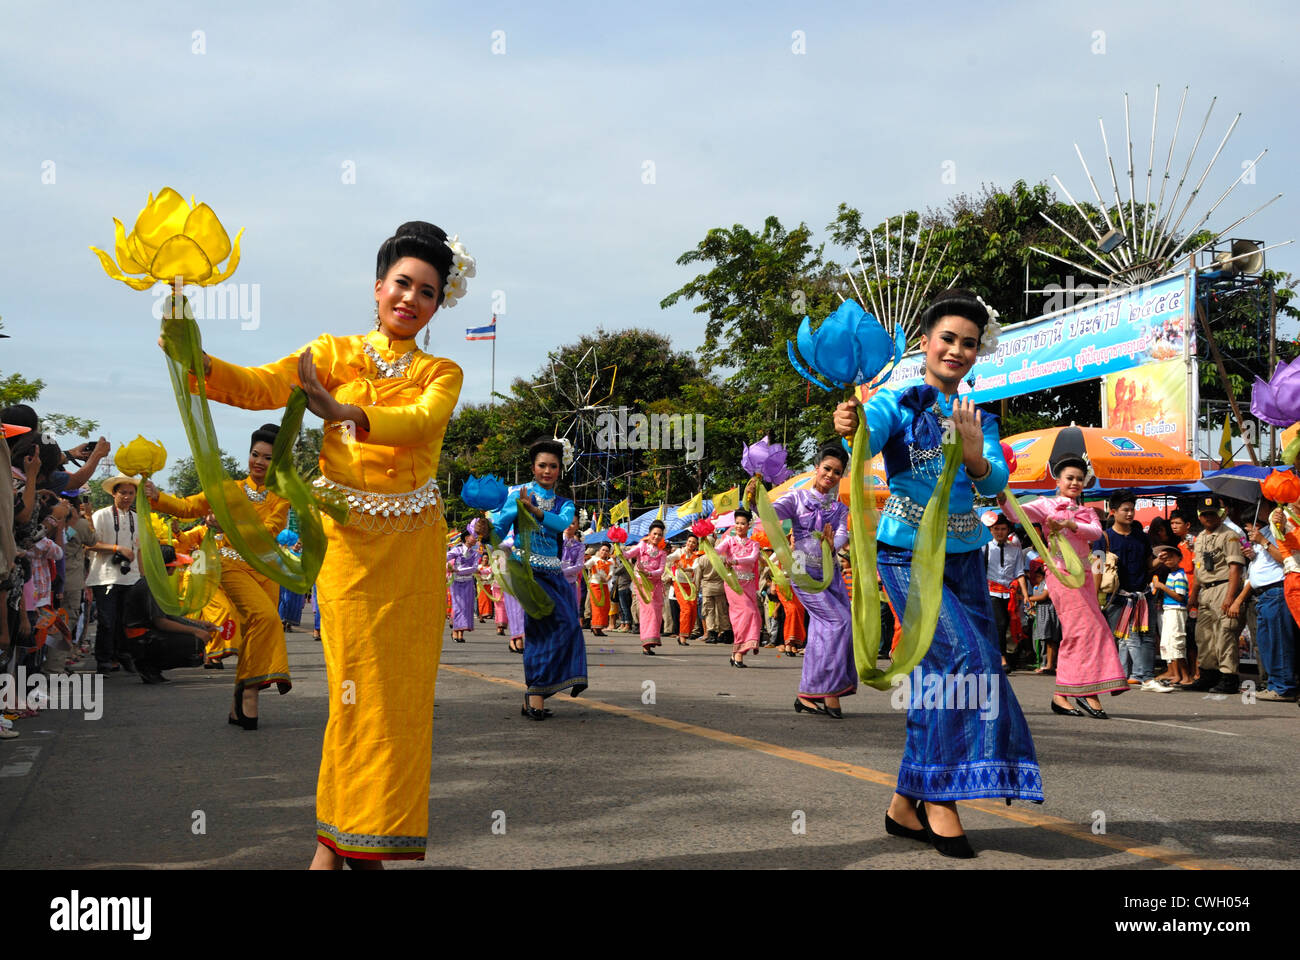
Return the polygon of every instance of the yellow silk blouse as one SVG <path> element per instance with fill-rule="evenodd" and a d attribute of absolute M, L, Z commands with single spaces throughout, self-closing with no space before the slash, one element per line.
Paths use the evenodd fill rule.
<path fill-rule="evenodd" d="M 339 402 L 363 407 L 369 420 L 369 431 L 345 422 L 327 422 L 319 467 L 326 478 L 347 487 L 384 494 L 409 493 L 434 479 L 446 428 L 459 396 L 464 373 L 455 362 L 418 351 L 413 340 L 391 340 L 377 330 L 364 335 L 338 336 L 324 334 L 302 349 L 311 349 L 318 379 Z M 212 357 L 206 386 L 209 399 L 247 409 L 273 409 L 285 406 L 293 387 L 298 386 L 298 353 L 261 367 L 241 367 Z M 384 376 L 384 366 L 404 371 L 404 376 Z M 368 345 L 382 365 L 367 353 Z"/>

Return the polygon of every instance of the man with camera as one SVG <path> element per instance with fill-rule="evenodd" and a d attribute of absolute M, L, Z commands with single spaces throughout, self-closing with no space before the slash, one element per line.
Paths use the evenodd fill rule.
<path fill-rule="evenodd" d="M 91 554 L 90 570 L 85 584 L 93 588 L 98 612 L 98 621 L 95 652 L 99 673 L 106 674 L 115 669 L 114 659 L 120 660 L 130 671 L 132 666 L 125 652 L 125 638 L 122 615 L 127 589 L 141 577 L 136 560 L 139 547 L 136 515 L 132 509 L 136 494 L 137 480 L 119 474 L 103 482 L 103 490 L 113 498 L 113 504 L 95 512 L 92 519 L 96 541 L 85 549 Z"/>

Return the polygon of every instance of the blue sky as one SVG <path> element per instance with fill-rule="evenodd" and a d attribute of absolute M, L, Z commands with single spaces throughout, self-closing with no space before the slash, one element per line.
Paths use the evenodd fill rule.
<path fill-rule="evenodd" d="M 651 324 L 685 350 L 701 343 L 701 322 L 686 305 L 661 312 L 659 300 L 694 275 L 674 262 L 713 226 L 805 221 L 821 234 L 843 200 L 873 222 L 993 184 L 1061 178 L 1078 198 L 1089 192 L 1072 147 L 1077 139 L 1096 176 L 1104 176 L 1097 116 L 1103 116 L 1119 163 L 1125 91 L 1131 96 L 1136 165 L 1144 176 L 1154 86 L 1161 83 L 1160 166 L 1183 85 L 1191 86 L 1175 159 L 1184 157 L 1212 95 L 1219 98 L 1192 170 L 1197 174 L 1237 111 L 1244 114 L 1189 216 L 1199 217 L 1262 147 L 1270 153 L 1210 222 L 1226 225 L 1280 191 L 1284 197 L 1238 232 L 1273 243 L 1296 236 L 1297 200 L 1286 181 L 1300 153 L 1291 44 L 1300 20 L 1293 5 L 1267 2 L 1228 14 L 1220 4 L 820 4 L 568 4 L 561 12 L 520 4 L 136 4 L 127 16 L 97 4 L 43 5 L 0 4 L 0 219 L 0 315 L 13 339 L 0 342 L 0 370 L 47 381 L 38 409 L 97 418 L 115 445 L 143 432 L 183 456 L 185 443 L 157 349 L 152 297 L 107 279 L 86 247 L 111 247 L 113 215 L 130 225 L 149 192 L 168 184 L 211 205 L 231 232 L 246 227 L 236 281 L 259 288 L 260 325 L 244 330 L 236 318 L 201 323 L 208 352 L 247 365 L 293 353 L 320 332 L 362 332 L 371 323 L 374 250 L 402 220 L 427 218 L 460 236 L 479 263 L 466 300 L 435 317 L 432 351 L 455 359 L 467 373 L 461 401 L 487 400 L 491 344 L 465 342 L 464 328 L 489 322 L 495 290 L 505 294 L 496 359 L 498 389 L 534 373 L 547 350 L 595 328 Z M 249 431 L 271 416 L 216 407 L 216 422 L 226 448 L 241 456 Z M 1293 246 L 1269 253 L 1269 266 L 1300 273 L 1300 252 Z"/>

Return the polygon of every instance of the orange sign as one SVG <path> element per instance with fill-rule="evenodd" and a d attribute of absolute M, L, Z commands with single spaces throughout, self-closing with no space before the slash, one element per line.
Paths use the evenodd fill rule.
<path fill-rule="evenodd" d="M 1145 365 L 1116 373 L 1107 374 L 1103 379 L 1103 421 L 1108 429 L 1159 439 L 1165 446 L 1180 452 L 1190 452 L 1187 407 L 1187 364 L 1180 358 Z"/>

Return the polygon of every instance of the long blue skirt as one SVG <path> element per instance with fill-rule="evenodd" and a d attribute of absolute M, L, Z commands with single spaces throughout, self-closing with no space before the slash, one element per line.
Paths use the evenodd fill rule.
<path fill-rule="evenodd" d="M 280 621 L 295 625 L 300 625 L 306 595 L 293 593 L 281 586 L 280 591 L 279 614 Z"/>
<path fill-rule="evenodd" d="M 570 689 L 570 695 L 576 697 L 588 687 L 585 640 L 574 603 L 573 586 L 558 572 L 533 568 L 533 576 L 554 603 L 554 612 L 541 620 L 527 615 L 523 661 L 527 694 L 549 697 L 565 689 Z"/>
<path fill-rule="evenodd" d="M 1027 722 L 1003 670 L 981 551 L 947 555 L 944 571 L 942 606 L 933 643 L 909 680 L 907 695 L 907 736 L 896 792 L 910 798 L 942 802 L 976 798 L 1014 798 L 1043 803 L 1042 780 Z M 879 544 L 878 567 L 884 587 L 900 617 L 905 615 L 912 551 Z"/>

